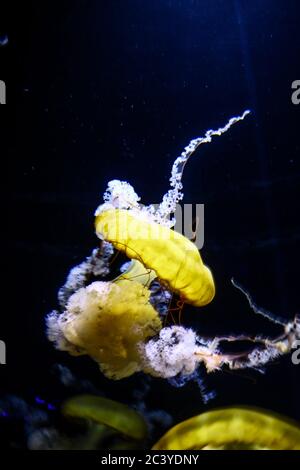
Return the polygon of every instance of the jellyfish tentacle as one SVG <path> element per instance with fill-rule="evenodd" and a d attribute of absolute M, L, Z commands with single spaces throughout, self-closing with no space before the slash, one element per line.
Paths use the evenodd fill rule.
<path fill-rule="evenodd" d="M 139 260 L 133 259 L 129 264 L 128 268 L 112 282 L 117 283 L 125 279 L 137 281 L 148 288 L 151 283 L 157 276 L 155 271 L 145 267 Z"/>
<path fill-rule="evenodd" d="M 248 291 L 239 283 L 233 278 L 230 280 L 234 287 L 241 291 L 245 296 L 246 297 L 251 308 L 255 313 L 261 315 L 272 322 L 280 325 L 285 326 L 287 325 L 287 321 L 281 317 L 277 316 L 263 308 L 259 307 L 253 300 L 252 297 Z"/>
<path fill-rule="evenodd" d="M 215 130 L 211 129 L 206 132 L 204 137 L 200 137 L 191 140 L 179 157 L 176 158 L 173 164 L 171 173 L 170 182 L 171 189 L 164 195 L 163 200 L 160 204 L 155 214 L 157 220 L 165 219 L 176 211 L 176 204 L 183 199 L 182 187 L 183 189 L 182 181 L 183 171 L 185 166 L 189 159 L 201 145 L 211 142 L 213 137 L 222 135 L 228 131 L 233 125 L 243 120 L 250 114 L 251 110 L 245 110 L 243 114 L 239 116 L 233 117 L 228 121 L 226 125 Z"/>

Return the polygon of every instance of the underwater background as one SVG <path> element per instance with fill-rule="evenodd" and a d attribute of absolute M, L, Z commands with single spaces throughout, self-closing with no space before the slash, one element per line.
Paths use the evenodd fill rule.
<path fill-rule="evenodd" d="M 220 406 L 251 405 L 268 409 L 300 421 L 300 365 L 293 365 L 289 354 L 267 366 L 265 374 L 250 370 L 203 374 L 207 390 L 216 391 L 216 397 L 204 405 L 198 387 L 193 382 L 177 389 L 163 379 L 147 378 L 141 374 L 115 382 L 104 377 L 90 357 L 73 357 L 55 350 L 45 335 L 45 316 L 56 304 L 57 293 L 71 267 L 81 262 L 97 244 L 93 215 L 109 180 L 117 178 L 131 182 L 146 204 L 159 202 L 169 185 L 168 180 L 173 161 L 191 139 L 225 123 L 229 117 L 251 108 L 251 116 L 208 146 L 200 148 L 186 167 L 183 179 L 185 203 L 205 203 L 205 242 L 201 254 L 215 276 L 216 296 L 213 302 L 202 309 L 184 308 L 182 322 L 209 337 L 235 333 L 278 335 L 280 330 L 251 311 L 245 298 L 230 283 L 232 276 L 248 288 L 257 304 L 290 320 L 299 311 L 300 169 L 300 106 L 292 103 L 292 82 L 300 78 L 299 2 L 291 0 L 113 0 L 63 0 L 59 2 L 11 2 L 10 10 L 1 14 L 0 79 L 7 83 L 7 105 L 1 107 L 2 129 L 2 236 L 3 276 L 0 336 L 7 348 L 7 365 L 0 365 L 0 445 L 4 447 L 26 447 L 26 436 L 33 409 L 45 411 L 55 424 L 59 419 L 59 407 L 63 400 L 82 390 L 95 390 L 110 398 L 129 404 L 144 400 L 149 410 L 163 410 L 168 426 L 200 413 Z M 163 423 L 158 426 L 157 438 L 165 431 Z"/>

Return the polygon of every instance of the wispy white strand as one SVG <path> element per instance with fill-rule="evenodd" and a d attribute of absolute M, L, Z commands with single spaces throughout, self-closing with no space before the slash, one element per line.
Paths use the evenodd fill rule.
<path fill-rule="evenodd" d="M 173 164 L 171 173 L 170 182 L 171 189 L 164 195 L 163 200 L 155 214 L 158 219 L 167 219 L 170 215 L 176 211 L 176 204 L 183 198 L 182 187 L 183 189 L 182 181 L 183 169 L 190 157 L 198 148 L 201 144 L 211 143 L 213 136 L 220 136 L 227 132 L 232 126 L 240 121 L 244 120 L 247 115 L 250 114 L 250 110 L 245 110 L 241 116 L 236 116 L 231 118 L 224 127 L 219 128 L 216 130 L 211 129 L 206 132 L 204 137 L 200 137 L 192 140 L 184 150 L 179 157 L 177 157 Z"/>

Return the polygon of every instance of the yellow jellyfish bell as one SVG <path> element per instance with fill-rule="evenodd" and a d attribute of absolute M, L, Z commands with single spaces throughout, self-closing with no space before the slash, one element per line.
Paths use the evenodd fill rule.
<path fill-rule="evenodd" d="M 197 307 L 206 305 L 213 299 L 215 292 L 214 280 L 211 272 L 208 267 L 204 265 L 197 247 L 188 239 L 179 233 L 157 223 L 148 221 L 126 210 L 120 209 L 113 209 L 100 212 L 96 217 L 95 224 L 97 236 L 112 243 L 115 248 L 125 253 L 129 258 L 138 260 L 147 268 L 154 271 L 159 279 L 172 291 L 178 294 L 183 301 Z"/>
<path fill-rule="evenodd" d="M 233 408 L 221 409 L 207 412 L 186 420 L 172 428 L 154 445 L 153 450 L 202 450 L 237 449 L 244 450 L 248 449 L 283 450 L 300 450 L 300 427 L 287 419 L 270 411 L 239 407 L 240 408 Z"/>
<path fill-rule="evenodd" d="M 79 395 L 68 399 L 63 405 L 62 410 L 63 414 L 69 417 L 86 419 L 99 424 L 105 425 L 114 429 L 124 435 L 139 440 L 146 438 L 147 434 L 147 425 L 143 417 L 134 410 L 123 404 L 103 397 L 91 395 Z"/>

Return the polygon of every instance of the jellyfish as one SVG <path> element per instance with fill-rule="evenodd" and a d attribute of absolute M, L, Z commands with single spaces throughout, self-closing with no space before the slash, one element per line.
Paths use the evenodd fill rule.
<path fill-rule="evenodd" d="M 94 422 L 94 423 L 104 425 L 115 430 L 123 435 L 136 440 L 144 440 L 147 436 L 147 425 L 141 414 L 125 405 L 110 399 L 98 396 L 90 395 L 78 395 L 70 398 L 63 404 L 62 411 L 64 415 L 70 418 L 79 418 Z"/>
<path fill-rule="evenodd" d="M 180 423 L 172 428 L 153 446 L 152 450 L 252 450 L 300 450 L 300 428 L 298 424 L 284 417 L 270 411 L 248 407 L 235 407 L 212 410 L 191 418 Z"/>
<path fill-rule="evenodd" d="M 203 338 L 195 331 L 182 325 L 164 326 L 162 320 L 162 312 L 167 312 L 171 295 L 178 295 L 182 306 L 187 303 L 196 308 L 202 308 L 214 299 L 215 287 L 212 272 L 203 262 L 200 254 L 194 243 L 174 230 L 176 205 L 183 199 L 182 177 L 185 164 L 200 145 L 211 142 L 214 136 L 221 136 L 250 113 L 247 109 L 241 116 L 231 118 L 224 127 L 206 132 L 205 136 L 192 140 L 173 164 L 170 181 L 170 187 L 157 209 L 153 205 L 143 206 L 133 187 L 127 181 L 111 180 L 103 197 L 103 203 L 95 211 L 95 228 L 97 236 L 101 239 L 100 245 L 83 263 L 72 269 L 65 284 L 59 291 L 60 309 L 49 314 L 46 320 L 48 338 L 54 343 L 56 348 L 74 355 L 88 355 L 98 363 L 101 370 L 108 378 L 118 380 L 140 371 L 153 376 L 164 378 L 181 385 L 188 380 L 196 380 L 203 392 L 203 383 L 198 373 L 199 365 L 204 365 L 208 373 L 228 367 L 234 369 L 250 367 L 259 370 L 280 355 L 289 353 L 300 337 L 300 322 L 298 316 L 292 321 L 284 321 L 256 306 L 248 292 L 234 280 L 233 285 L 245 294 L 254 312 L 263 315 L 273 322 L 280 323 L 284 330 L 280 337 L 272 339 L 260 336 L 237 335 L 226 337 Z M 111 258 L 114 250 L 124 253 L 129 260 L 116 278 L 108 281 L 106 277 L 109 272 Z M 236 354 L 222 353 L 221 343 L 242 340 L 252 341 L 253 347 L 250 352 Z"/>
<path fill-rule="evenodd" d="M 54 311 L 47 316 L 47 335 L 56 347 L 73 355 L 88 355 L 97 361 L 103 373 L 109 378 L 118 379 L 129 376 L 140 370 L 153 370 L 149 366 L 144 346 L 151 337 L 156 337 L 163 327 L 159 313 L 151 303 L 151 282 L 156 278 L 167 292 L 178 294 L 182 300 L 197 307 L 206 305 L 213 299 L 215 292 L 214 280 L 211 271 L 204 265 L 199 252 L 191 241 L 173 230 L 175 220 L 172 216 L 176 209 L 176 205 L 183 197 L 181 181 L 184 167 L 189 158 L 201 144 L 211 142 L 213 136 L 219 136 L 228 131 L 232 125 L 244 119 L 250 111 L 245 111 L 242 116 L 231 118 L 223 128 L 207 131 L 204 137 L 192 140 L 173 164 L 170 182 L 171 188 L 164 196 L 157 210 L 151 205 L 146 207 L 139 204 L 140 198 L 129 183 L 117 180 L 110 181 L 103 197 L 104 203 L 97 208 L 95 215 L 96 234 L 102 241 L 101 247 L 95 250 L 84 262 L 72 269 L 65 284 L 60 290 L 58 295 L 61 311 Z M 131 261 L 119 276 L 112 281 L 103 280 L 109 271 L 109 262 L 114 248 L 124 252 Z M 167 294 L 160 303 L 164 308 L 171 298 Z"/>

